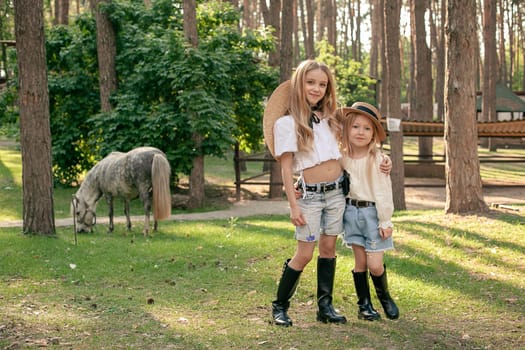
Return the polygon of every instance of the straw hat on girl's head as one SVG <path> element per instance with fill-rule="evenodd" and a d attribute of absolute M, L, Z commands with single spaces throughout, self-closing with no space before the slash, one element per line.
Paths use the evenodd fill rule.
<path fill-rule="evenodd" d="M 288 80 L 279 85 L 273 92 L 268 101 L 265 108 L 263 118 L 263 130 L 265 141 L 272 155 L 274 155 L 274 144 L 273 127 L 276 120 L 285 115 L 287 115 L 290 107 L 290 100 L 291 82 Z"/>
<path fill-rule="evenodd" d="M 380 112 L 374 106 L 364 102 L 356 102 L 350 107 L 343 107 L 338 110 L 337 116 L 340 121 L 344 121 L 350 113 L 357 113 L 364 116 L 368 117 L 373 123 L 376 128 L 379 140 L 379 141 L 383 142 L 386 138 L 386 134 L 381 124 L 381 120 L 382 118 Z"/>

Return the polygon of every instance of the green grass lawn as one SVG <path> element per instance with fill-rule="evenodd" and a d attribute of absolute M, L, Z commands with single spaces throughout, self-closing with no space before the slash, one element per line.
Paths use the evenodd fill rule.
<path fill-rule="evenodd" d="M 118 223 L 112 235 L 100 229 L 91 234 L 79 235 L 76 246 L 71 227 L 57 227 L 56 238 L 23 236 L 18 228 L 0 228 L 0 349 L 231 349 L 523 349 L 525 321 L 525 215 L 522 209 L 518 213 L 493 210 L 483 215 L 462 216 L 446 215 L 440 210 L 395 212 L 395 249 L 386 255 L 391 293 L 400 307 L 401 317 L 396 321 L 366 322 L 357 319 L 356 297 L 351 274 L 353 259 L 351 251 L 339 245 L 334 303 L 350 321 L 345 325 L 327 325 L 316 322 L 315 262 L 307 266 L 289 312 L 294 321 L 294 327 L 282 329 L 270 324 L 270 304 L 274 297 L 283 261 L 294 253 L 295 243 L 287 215 L 186 222 L 162 222 L 159 231 L 149 238 L 143 237 L 141 223 L 136 224 L 131 234 L 126 232 L 124 225 Z M 21 176 L 20 155 L 16 147 L 0 147 L 0 219 L 21 219 Z M 233 186 L 233 160 L 207 159 L 208 182 L 225 186 Z M 56 217 L 68 217 L 72 189 L 58 189 L 54 192 Z M 495 178 L 512 176 L 523 180 L 524 167 L 514 168 L 496 165 Z M 260 163 L 248 163 L 248 173 L 253 175 L 259 172 Z M 135 201 L 134 212 L 141 214 L 140 203 Z M 375 307 L 381 306 L 373 294 Z"/>
<path fill-rule="evenodd" d="M 316 322 L 315 263 L 310 263 L 304 271 L 298 290 L 292 300 L 289 314 L 295 320 L 292 328 L 280 328 L 270 324 L 270 312 L 283 260 L 293 254 L 295 243 L 287 216 L 236 218 L 225 220 L 185 222 L 163 222 L 159 232 L 148 238 L 142 237 L 140 227 L 135 228 L 134 234 L 127 234 L 123 225 L 118 225 L 112 236 L 102 232 L 80 235 L 76 247 L 71 228 L 58 228 L 56 238 L 22 236 L 19 229 L 0 229 L 0 310 L 0 348 L 107 349 L 514 349 L 523 348 L 525 293 L 524 237 L 525 217 L 522 213 L 511 214 L 493 211 L 484 216 L 444 216 L 441 211 L 397 212 L 394 219 L 396 249 L 386 255 L 391 293 L 398 303 L 401 315 L 400 320 L 371 322 L 358 320 L 355 294 L 351 274 L 353 258 L 350 250 L 339 245 L 334 303 L 349 320 L 346 325 L 327 325 Z M 373 294 L 374 306 L 381 306 Z"/>

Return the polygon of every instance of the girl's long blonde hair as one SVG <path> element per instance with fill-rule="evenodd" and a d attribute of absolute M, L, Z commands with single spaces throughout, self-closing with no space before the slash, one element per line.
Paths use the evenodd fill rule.
<path fill-rule="evenodd" d="M 325 95 L 317 106 L 317 110 L 323 114 L 324 118 L 328 118 L 328 123 L 334 135 L 338 136 L 341 130 L 339 122 L 336 119 L 336 113 L 337 105 L 335 81 L 329 68 L 325 64 L 312 60 L 305 60 L 299 64 L 291 79 L 291 99 L 290 112 L 295 121 L 298 147 L 299 151 L 306 151 L 312 149 L 313 135 L 313 131 L 310 125 L 310 120 L 312 113 L 312 109 L 308 102 L 304 88 L 305 84 L 306 74 L 313 70 L 320 69 L 328 76 L 328 83 Z"/>

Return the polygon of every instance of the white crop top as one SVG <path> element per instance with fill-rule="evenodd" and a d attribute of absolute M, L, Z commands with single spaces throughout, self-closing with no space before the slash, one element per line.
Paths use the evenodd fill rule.
<path fill-rule="evenodd" d="M 313 123 L 313 146 L 311 150 L 307 151 L 298 151 L 295 122 L 291 115 L 280 117 L 274 124 L 274 142 L 275 156 L 280 157 L 283 153 L 290 152 L 294 153 L 293 171 L 296 172 L 312 167 L 321 163 L 332 159 L 337 160 L 341 158 L 341 154 L 338 145 L 338 143 L 328 124 L 328 119 L 323 119 L 318 123 Z"/>

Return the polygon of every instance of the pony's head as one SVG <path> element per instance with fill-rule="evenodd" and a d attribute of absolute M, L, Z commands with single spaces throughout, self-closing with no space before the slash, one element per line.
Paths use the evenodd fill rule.
<path fill-rule="evenodd" d="M 88 204 L 83 200 L 79 199 L 75 194 L 73 197 L 71 204 L 71 211 L 75 225 L 75 229 L 77 233 L 81 233 L 85 232 L 90 233 L 93 227 L 96 223 L 96 214 L 94 208 L 90 208 Z"/>

